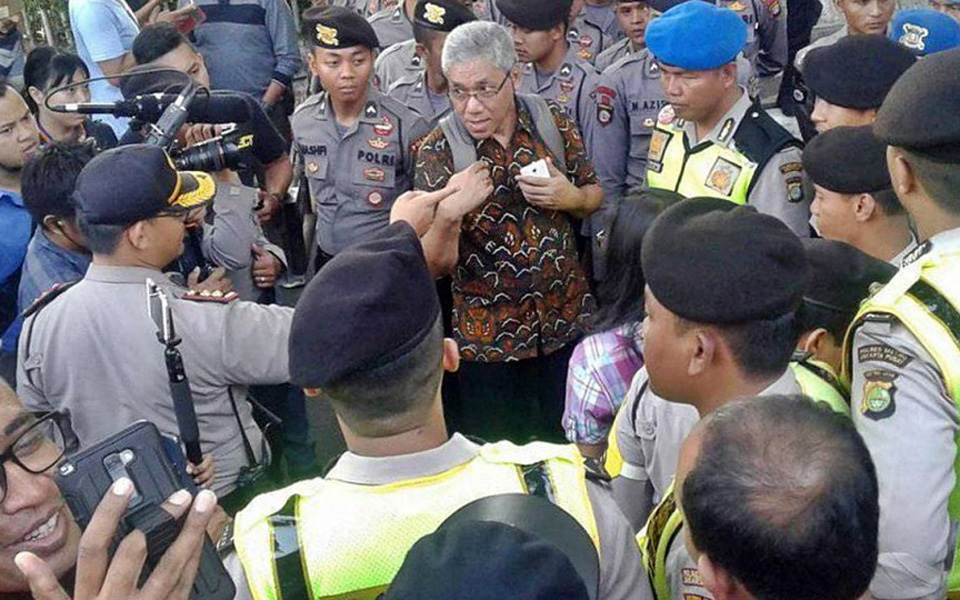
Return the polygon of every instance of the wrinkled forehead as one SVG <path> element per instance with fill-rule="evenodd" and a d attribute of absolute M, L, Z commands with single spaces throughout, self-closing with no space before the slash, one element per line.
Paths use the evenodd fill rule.
<path fill-rule="evenodd" d="M 486 86 L 498 86 L 508 74 L 491 62 L 483 61 L 473 61 L 454 65 L 449 68 L 446 74 L 449 83 L 453 86 L 463 89 L 471 89 Z"/>

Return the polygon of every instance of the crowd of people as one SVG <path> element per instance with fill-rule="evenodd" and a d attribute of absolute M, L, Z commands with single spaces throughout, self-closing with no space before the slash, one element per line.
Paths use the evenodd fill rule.
<path fill-rule="evenodd" d="M 0 293 L 0 588 L 4 598 L 190 597 L 205 539 L 213 541 L 239 598 L 769 599 L 884 600 L 960 597 L 960 2 L 935 0 L 930 7 L 897 10 L 895 0 L 834 0 L 844 27 L 813 39 L 820 3 L 753 0 L 319 0 L 302 12 L 284 0 L 68 1 L 74 48 L 32 45 L 14 0 L 0 3 Z M 185 430 L 175 383 L 187 386 L 202 449 L 185 462 L 185 486 L 162 506 L 184 526 L 149 577 L 140 577 L 149 539 L 136 530 L 114 545 L 114 533 L 141 483 L 119 476 L 82 532 L 53 478 L 60 461 L 144 419 L 177 441 Z M 344 451 L 322 468 L 312 404 L 334 414 Z M 182 101 L 190 103 L 174 130 L 163 130 Z"/>

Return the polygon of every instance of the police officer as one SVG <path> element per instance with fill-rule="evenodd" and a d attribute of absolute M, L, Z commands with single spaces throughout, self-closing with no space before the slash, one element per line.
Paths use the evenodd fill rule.
<path fill-rule="evenodd" d="M 496 493 L 536 494 L 563 508 L 585 528 L 600 554 L 600 599 L 648 598 L 649 592 L 629 525 L 614 503 L 602 478 L 587 470 L 575 447 L 543 444 L 520 446 L 504 443 L 479 445 L 458 434 L 448 436 L 439 394 L 442 370 L 455 370 L 459 360 L 455 343 L 443 339 L 439 303 L 416 231 L 402 221 L 339 254 L 308 285 L 296 309 L 290 340 L 291 379 L 312 397 L 326 397 L 335 410 L 348 447 L 324 478 L 309 480 L 256 498 L 236 517 L 235 544 L 250 590 L 241 590 L 239 597 L 286 597 L 307 592 L 308 597 L 374 597 L 392 581 L 410 547 L 467 502 Z"/>
<path fill-rule="evenodd" d="M 616 5 L 616 0 L 574 0 L 573 14 L 578 15 L 582 14 L 584 21 L 593 25 L 603 32 L 612 43 L 618 41 L 625 36 L 614 13 Z"/>
<path fill-rule="evenodd" d="M 890 89 L 901 75 L 915 62 L 915 58 L 908 50 L 885 38 L 874 35 L 848 36 L 829 46 L 814 49 L 808 55 L 804 64 L 803 75 L 806 85 L 815 98 L 809 117 L 818 133 L 842 125 L 855 126 L 872 124 L 879 108 Z"/>
<path fill-rule="evenodd" d="M 572 0 L 571 5 L 569 24 L 567 32 L 567 40 L 575 52 L 577 57 L 594 65 L 598 56 L 608 48 L 612 46 L 615 40 L 600 26 L 588 20 L 584 6 L 584 0 Z"/>
<path fill-rule="evenodd" d="M 886 35 L 891 20 L 898 3 L 895 0 L 836 0 L 835 5 L 843 17 L 845 25 L 832 34 L 820 38 L 798 51 L 794 60 L 796 67 L 802 71 L 808 54 L 811 50 L 832 45 L 842 39 L 852 35 Z"/>
<path fill-rule="evenodd" d="M 160 270 L 182 252 L 186 220 L 189 213 L 212 200 L 216 187 L 207 174 L 176 171 L 166 153 L 157 146 L 133 145 L 110 150 L 92 159 L 78 177 L 74 197 L 78 205 L 78 224 L 94 259 L 81 282 L 44 295 L 29 310 L 19 348 L 18 393 L 25 406 L 35 411 L 56 410 L 69 413 L 71 427 L 83 446 L 97 442 L 141 418 L 154 422 L 163 433 L 179 434 L 172 405 L 163 348 L 157 341 L 157 330 L 148 313 L 145 282 L 149 278 L 167 290 L 178 334 L 184 339 L 178 347 L 186 367 L 199 426 L 201 449 L 215 461 L 214 489 L 228 506 L 241 471 L 265 460 L 261 447 L 262 437 L 246 400 L 248 385 L 285 383 L 288 379 L 286 342 L 293 314 L 292 309 L 236 300 L 236 293 L 199 295 L 173 285 Z"/>
<path fill-rule="evenodd" d="M 383 48 L 388 48 L 393 45 L 413 39 L 412 16 L 417 0 L 403 0 L 403 2 L 391 7 L 384 8 L 369 17 L 369 21 L 373 28 L 380 43 Z"/>
<path fill-rule="evenodd" d="M 846 338 L 844 370 L 850 384 L 852 417 L 875 462 L 880 488 L 881 527 L 879 564 L 870 592 L 874 598 L 942 598 L 960 591 L 960 571 L 947 560 L 957 556 L 958 497 L 957 454 L 960 348 L 960 277 L 960 180 L 960 114 L 954 107 L 960 92 L 960 48 L 927 56 L 908 69 L 890 91 L 873 126 L 878 139 L 889 145 L 886 156 L 895 192 L 915 223 L 921 243 L 890 283 L 864 303 Z"/>
<path fill-rule="evenodd" d="M 649 24 L 646 37 L 648 48 L 659 64 L 661 80 L 670 105 L 661 111 L 649 145 L 646 182 L 649 187 L 669 189 L 687 197 L 708 196 L 723 198 L 738 204 L 750 204 L 762 212 L 777 216 L 799 235 L 806 236 L 809 230 L 809 205 L 804 196 L 800 143 L 766 113 L 737 82 L 738 67 L 733 63 L 746 40 L 747 27 L 733 11 L 696 0 L 690 0 L 669 10 Z"/>
<path fill-rule="evenodd" d="M 614 7 L 622 38 L 597 56 L 595 65 L 599 71 L 603 72 L 624 57 L 638 52 L 646 47 L 645 38 L 645 32 L 652 16 L 650 5 L 647 0 L 616 0 Z"/>
<path fill-rule="evenodd" d="M 811 208 L 813 215 L 811 223 L 822 237 L 847 243 L 874 257 L 888 262 L 898 268 L 918 244 L 912 229 L 909 217 L 894 192 L 886 162 L 886 145 L 875 138 L 870 127 L 860 127 L 839 127 L 818 135 L 808 145 L 803 155 L 804 168 L 813 184 L 815 195 Z"/>
<path fill-rule="evenodd" d="M 886 284 L 897 271 L 895 267 L 842 242 L 816 238 L 803 240 L 810 275 L 803 295 L 802 332 L 791 366 L 803 393 L 830 406 L 834 411 L 849 414 L 849 389 L 841 384 L 839 377 L 842 364 L 842 344 L 847 330 L 857 312 L 862 301 L 868 297 L 873 284 Z"/>
<path fill-rule="evenodd" d="M 426 122 L 410 109 L 378 92 L 371 84 L 374 52 L 379 43 L 371 26 L 354 12 L 338 7 L 308 9 L 303 15 L 304 31 L 312 46 L 308 59 L 311 70 L 323 84 L 324 91 L 309 98 L 297 109 L 292 120 L 295 141 L 317 219 L 318 267 L 345 246 L 369 236 L 387 224 L 391 205 L 400 194 L 410 189 L 413 175 L 411 144 L 427 131 Z"/>
<path fill-rule="evenodd" d="M 415 9 L 414 24 L 413 28 L 417 55 L 423 59 L 424 68 L 417 73 L 402 77 L 390 86 L 387 95 L 415 111 L 435 125 L 441 116 L 447 113 L 451 107 L 447 91 L 447 81 L 441 67 L 441 55 L 444 42 L 448 33 L 461 24 L 476 20 L 472 12 L 457 0 L 419 0 Z"/>
<path fill-rule="evenodd" d="M 639 394 L 627 398 L 618 416 L 615 433 L 625 466 L 615 483 L 618 500 L 630 519 L 640 518 L 651 489 L 661 501 L 640 537 L 640 544 L 657 599 L 664 600 L 702 594 L 696 562 L 687 555 L 683 534 L 677 535 L 683 519 L 673 508 L 672 480 L 682 442 L 700 417 L 741 396 L 796 394 L 800 389 L 789 362 L 797 340 L 797 318 L 806 279 L 806 260 L 800 240 L 779 220 L 716 198 L 685 200 L 663 211 L 645 237 L 641 257 L 647 284 L 644 329 L 644 369 L 638 373 Z M 770 285 L 750 285 L 761 279 Z"/>
<path fill-rule="evenodd" d="M 497 0 L 497 6 L 509 23 L 519 61 L 524 64 L 519 68 L 515 81 L 517 92 L 535 94 L 555 102 L 565 109 L 577 124 L 590 153 L 592 148 L 594 117 L 592 96 L 599 81 L 599 74 L 590 62 L 579 57 L 577 49 L 566 40 L 565 33 L 568 28 L 567 22 L 572 0 Z"/>
<path fill-rule="evenodd" d="M 890 26 L 888 37 L 920 57 L 960 46 L 960 22 L 941 12 L 928 8 L 904 9 L 896 12 Z"/>

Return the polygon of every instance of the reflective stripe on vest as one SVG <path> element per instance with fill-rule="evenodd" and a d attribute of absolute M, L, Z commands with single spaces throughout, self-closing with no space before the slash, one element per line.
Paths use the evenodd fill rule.
<path fill-rule="evenodd" d="M 888 284 L 863 304 L 845 338 L 843 351 L 844 361 L 842 377 L 847 385 L 851 382 L 854 334 L 858 326 L 872 315 L 887 315 L 895 318 L 910 331 L 935 361 L 944 380 L 947 393 L 960 409 L 960 275 L 960 252 L 939 255 L 934 251 L 900 270 Z M 949 514 L 953 520 L 960 520 L 960 450 L 960 432 L 955 441 L 954 469 L 956 480 L 947 505 Z M 952 597 L 960 597 L 960 539 L 947 584 Z"/>
<path fill-rule="evenodd" d="M 849 416 L 850 412 L 848 401 L 835 386 L 822 376 L 814 371 L 811 367 L 819 368 L 829 373 L 827 366 L 807 359 L 801 362 L 791 361 L 790 366 L 804 395 L 818 402 L 825 404 L 836 412 Z"/>
<path fill-rule="evenodd" d="M 622 408 L 617 413 L 612 427 L 608 437 L 608 445 L 604 457 L 604 468 L 611 478 L 619 476 L 622 470 L 623 464 L 623 459 L 619 449 L 619 444 L 617 438 L 617 431 L 619 422 L 626 410 Z"/>
<path fill-rule="evenodd" d="M 668 125 L 657 124 L 650 142 L 646 180 L 649 187 L 674 191 L 687 198 L 704 196 L 726 199 L 738 204 L 746 204 L 752 180 L 757 171 L 757 165 L 736 150 L 711 142 L 701 143 L 691 149 L 687 147 L 687 140 L 682 129 L 672 123 Z"/>
<path fill-rule="evenodd" d="M 258 496 L 235 519 L 235 545 L 255 600 L 280 600 L 293 594 L 321 599 L 373 600 L 385 590 L 398 571 L 409 548 L 423 536 L 433 532 L 453 511 L 478 498 L 504 493 L 531 493 L 547 498 L 571 514 L 584 527 L 599 550 L 599 534 L 587 491 L 583 460 L 575 446 L 534 443 L 520 447 L 507 442 L 481 446 L 477 458 L 437 475 L 384 485 L 362 485 L 320 478 L 295 484 L 284 490 Z"/>
<path fill-rule="evenodd" d="M 649 577 L 654 594 L 657 600 L 671 600 L 671 595 L 667 579 L 666 561 L 670 546 L 682 527 L 683 521 L 681 512 L 677 509 L 674 494 L 674 483 L 673 479 L 665 492 L 661 501 L 653 510 L 645 525 L 637 535 L 637 540 L 642 556 L 644 567 Z"/>

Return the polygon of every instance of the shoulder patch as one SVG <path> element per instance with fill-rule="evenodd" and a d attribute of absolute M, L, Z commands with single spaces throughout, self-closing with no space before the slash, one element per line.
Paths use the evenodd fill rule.
<path fill-rule="evenodd" d="M 232 302 L 238 298 L 238 293 L 231 291 L 224 293 L 218 290 L 211 291 L 207 290 L 188 290 L 179 295 L 180 299 L 198 302 L 225 304 Z"/>
<path fill-rule="evenodd" d="M 871 344 L 857 348 L 857 357 L 859 362 L 881 362 L 893 365 L 898 368 L 902 368 L 909 364 L 914 358 L 885 344 Z"/>
<path fill-rule="evenodd" d="M 46 306 L 53 302 L 59 296 L 79 282 L 80 280 L 72 282 L 56 284 L 46 291 L 41 294 L 28 308 L 24 310 L 21 316 L 25 319 L 39 312 Z"/>

